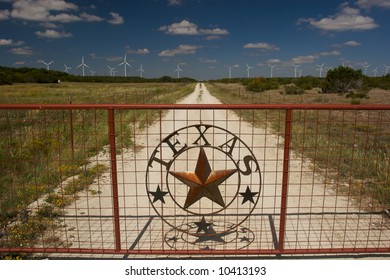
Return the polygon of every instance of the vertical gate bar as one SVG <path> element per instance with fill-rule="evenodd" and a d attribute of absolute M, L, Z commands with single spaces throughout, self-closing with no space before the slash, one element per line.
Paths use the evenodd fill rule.
<path fill-rule="evenodd" d="M 284 250 L 285 229 L 286 223 L 287 201 L 288 189 L 289 167 L 290 155 L 291 131 L 291 125 L 292 109 L 290 108 L 286 110 L 285 123 L 284 157 L 283 160 L 283 167 L 282 190 L 281 199 L 280 216 L 279 237 L 279 241 L 278 248 L 280 252 Z"/>
<path fill-rule="evenodd" d="M 116 152 L 115 133 L 115 122 L 114 109 L 108 109 L 109 127 L 109 139 L 111 162 L 111 171 L 112 187 L 113 203 L 114 225 L 115 247 L 116 250 L 121 250 L 120 230 L 119 211 L 118 187 L 117 170 Z"/>
<path fill-rule="evenodd" d="M 69 115 L 70 129 L 70 135 L 71 147 L 72 161 L 72 165 L 75 164 L 74 159 L 75 159 L 74 154 L 75 154 L 74 147 L 74 136 L 73 119 L 73 111 L 70 107 L 69 111 Z"/>

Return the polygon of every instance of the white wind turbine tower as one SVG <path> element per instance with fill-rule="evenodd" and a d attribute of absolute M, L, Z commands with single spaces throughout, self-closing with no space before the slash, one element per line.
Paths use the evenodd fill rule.
<path fill-rule="evenodd" d="M 55 61 L 52 61 L 48 63 L 44 62 L 46 61 L 40 60 L 40 62 L 46 65 L 47 70 L 51 70 L 50 69 L 49 65 L 53 63 Z"/>
<path fill-rule="evenodd" d="M 94 76 L 96 73 L 97 72 L 91 69 L 90 70 L 91 76 Z"/>
<path fill-rule="evenodd" d="M 180 78 L 180 71 L 184 71 L 180 68 L 179 64 L 177 64 L 177 68 L 173 71 L 177 72 L 177 78 Z"/>
<path fill-rule="evenodd" d="M 273 70 L 276 65 L 272 65 L 268 64 L 268 66 L 270 69 L 270 77 L 273 78 Z"/>
<path fill-rule="evenodd" d="M 69 70 L 73 68 L 69 67 L 65 64 L 64 63 L 65 70 L 63 70 L 67 73 L 69 73 Z"/>
<path fill-rule="evenodd" d="M 109 68 L 110 72 L 110 76 L 114 76 L 113 73 L 115 69 L 116 68 L 113 68 L 109 66 L 106 66 Z"/>
<path fill-rule="evenodd" d="M 317 65 L 317 69 L 319 72 L 319 78 L 322 78 L 323 65 L 324 67 L 325 63 L 324 63 L 320 65 Z"/>
<path fill-rule="evenodd" d="M 253 67 L 252 67 L 247 64 L 246 63 L 247 71 L 246 69 L 247 74 L 247 78 L 251 77 L 250 76 L 250 69 L 253 69 Z"/>
<path fill-rule="evenodd" d="M 231 79 L 232 70 L 232 66 L 228 66 L 229 70 L 229 79 Z"/>
<path fill-rule="evenodd" d="M 145 72 L 143 68 L 143 67 L 142 63 L 140 67 L 138 70 L 135 71 L 140 72 L 140 77 L 143 78 L 143 73 Z"/>
<path fill-rule="evenodd" d="M 127 66 L 132 67 L 127 61 L 127 54 L 125 54 L 124 59 L 122 63 L 118 64 L 118 66 L 124 65 L 124 72 L 126 78 L 127 76 Z"/>
<path fill-rule="evenodd" d="M 385 72 L 385 76 L 387 76 L 389 74 L 389 70 L 390 66 L 388 66 L 384 64 L 385 69 L 386 68 Z"/>
<path fill-rule="evenodd" d="M 374 74 L 374 77 L 376 77 L 378 73 L 378 71 L 377 67 L 373 70 L 372 70 Z"/>
<path fill-rule="evenodd" d="M 83 55 L 81 64 L 76 67 L 77 68 L 82 67 L 82 71 L 84 77 L 85 75 L 85 67 L 89 68 L 89 66 L 84 63 L 84 57 Z"/>
<path fill-rule="evenodd" d="M 364 71 L 364 75 L 367 76 L 367 68 L 371 65 L 365 64 L 362 65 L 362 66 L 365 70 Z"/>
<path fill-rule="evenodd" d="M 297 68 L 301 66 L 302 65 L 296 65 L 292 63 L 292 65 L 295 69 L 294 70 L 295 78 L 297 78 Z"/>

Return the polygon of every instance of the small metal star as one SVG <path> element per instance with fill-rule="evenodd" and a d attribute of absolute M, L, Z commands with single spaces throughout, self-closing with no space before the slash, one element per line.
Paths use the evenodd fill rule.
<path fill-rule="evenodd" d="M 250 242 L 250 240 L 245 236 L 240 238 L 240 242 L 245 242 L 243 241 L 247 242 Z"/>
<path fill-rule="evenodd" d="M 205 234 L 198 235 L 198 239 L 193 243 L 198 243 L 202 242 L 211 241 L 225 243 L 227 242 L 221 237 L 223 237 L 232 233 L 233 232 L 228 232 L 216 233 L 216 232 L 211 225 L 210 225 Z"/>
<path fill-rule="evenodd" d="M 167 240 L 169 241 L 173 241 L 174 243 L 178 241 L 179 239 L 175 236 L 171 237 Z"/>
<path fill-rule="evenodd" d="M 257 192 L 251 192 L 250 188 L 249 187 L 248 185 L 245 192 L 241 192 L 240 195 L 242 195 L 244 198 L 242 204 L 243 204 L 248 201 L 252 202 L 253 204 L 254 202 L 254 201 L 253 197 L 259 193 Z"/>
<path fill-rule="evenodd" d="M 167 192 L 161 191 L 160 186 L 158 185 L 156 190 L 155 192 L 149 191 L 150 194 L 154 196 L 153 203 L 154 203 L 159 200 L 165 204 L 164 196 L 169 193 Z"/>
<path fill-rule="evenodd" d="M 203 216 L 200 222 L 194 222 L 198 227 L 196 234 L 197 233 L 198 233 L 202 231 L 206 232 L 207 233 L 208 228 L 213 224 L 211 223 L 206 223 L 205 217 Z"/>

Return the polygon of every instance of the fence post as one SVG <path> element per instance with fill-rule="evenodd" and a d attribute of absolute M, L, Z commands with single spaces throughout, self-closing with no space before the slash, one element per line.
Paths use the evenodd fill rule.
<path fill-rule="evenodd" d="M 114 228 L 115 242 L 115 248 L 117 251 L 121 250 L 120 230 L 119 211 L 118 187 L 117 170 L 116 154 L 115 131 L 115 122 L 114 109 L 108 109 L 109 129 L 109 138 L 111 166 L 112 191 L 113 199 Z"/>
<path fill-rule="evenodd" d="M 279 235 L 278 250 L 283 252 L 284 248 L 284 239 L 285 235 L 286 217 L 287 207 L 288 185 L 289 166 L 290 154 L 291 132 L 291 128 L 292 108 L 286 109 L 285 123 L 284 150 L 283 167 L 282 190 L 281 198 L 280 217 Z"/>

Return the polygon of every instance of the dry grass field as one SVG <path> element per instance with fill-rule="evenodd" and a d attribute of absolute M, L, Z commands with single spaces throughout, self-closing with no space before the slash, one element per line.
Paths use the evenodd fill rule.
<path fill-rule="evenodd" d="M 316 171 L 324 173 L 327 181 L 337 180 L 346 182 L 350 187 L 345 190 L 341 188 L 337 190 L 348 196 L 353 196 L 360 206 L 369 210 L 382 210 L 390 208 L 390 111 L 348 110 L 298 110 L 293 113 L 292 134 L 292 147 L 297 154 L 311 162 Z M 310 90 L 300 95 L 289 95 L 281 94 L 279 90 L 273 90 L 257 93 L 245 90 L 244 86 L 237 84 L 227 84 L 216 83 L 207 85 L 211 93 L 224 103 L 283 104 L 351 104 L 351 99 L 339 94 L 320 93 L 317 89 Z M 269 124 L 275 132 L 284 133 L 284 113 L 279 110 L 260 110 L 258 111 L 242 111 L 238 113 L 247 121 L 263 119 L 265 126 Z M 368 93 L 368 98 L 354 100 L 355 104 L 390 104 L 390 91 L 374 89 Z"/>

